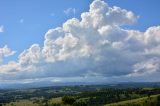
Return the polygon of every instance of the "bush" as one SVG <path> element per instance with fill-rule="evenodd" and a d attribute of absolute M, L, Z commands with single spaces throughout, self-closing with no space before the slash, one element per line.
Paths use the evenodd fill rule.
<path fill-rule="evenodd" d="M 160 95 L 157 97 L 157 101 L 156 106 L 160 106 Z"/>
<path fill-rule="evenodd" d="M 75 102 L 74 101 L 73 106 L 87 106 L 87 104 L 84 100 L 80 100 Z"/>
<path fill-rule="evenodd" d="M 67 104 L 71 105 L 75 102 L 75 98 L 71 96 L 65 96 L 62 98 L 62 102 L 65 104 Z"/>
<path fill-rule="evenodd" d="M 160 101 L 160 95 L 158 96 L 157 97 L 157 101 Z"/>

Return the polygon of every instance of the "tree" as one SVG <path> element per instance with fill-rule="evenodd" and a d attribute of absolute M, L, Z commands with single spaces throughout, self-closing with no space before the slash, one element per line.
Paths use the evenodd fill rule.
<path fill-rule="evenodd" d="M 62 98 L 62 102 L 65 104 L 67 104 L 71 105 L 75 102 L 75 98 L 71 96 L 65 96 Z"/>
<path fill-rule="evenodd" d="M 86 101 L 82 100 L 80 100 L 75 102 L 74 101 L 73 106 L 87 106 L 87 105 Z"/>

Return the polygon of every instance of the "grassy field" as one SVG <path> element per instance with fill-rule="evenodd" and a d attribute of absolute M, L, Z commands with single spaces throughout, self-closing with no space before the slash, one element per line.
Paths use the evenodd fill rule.
<path fill-rule="evenodd" d="M 18 101 L 9 103 L 2 105 L 5 106 L 41 106 L 42 105 L 43 106 L 42 103 L 34 103 L 34 101 L 32 100 L 20 100 Z M 49 105 L 56 104 L 62 104 L 62 98 L 60 97 L 56 98 L 53 98 L 49 100 L 48 99 L 48 103 Z M 67 106 L 69 105 L 64 105 Z"/>
<path fill-rule="evenodd" d="M 18 100 L 20 101 L 13 102 L 3 105 L 4 106 L 39 106 L 39 104 L 35 103 L 34 103 L 30 100 Z"/>
<path fill-rule="evenodd" d="M 106 106 L 160 106 L 158 105 L 157 104 L 157 97 L 160 96 L 160 95 L 153 95 L 149 97 L 144 97 L 136 99 L 124 101 L 119 102 L 110 104 L 103 105 Z M 35 103 L 31 100 L 18 100 L 20 101 L 13 102 L 3 105 L 4 106 L 40 106 L 40 104 L 36 103 Z M 60 97 L 56 98 L 53 98 L 49 100 L 48 99 L 48 103 L 49 105 L 56 104 L 62 104 L 62 98 Z M 63 105 L 66 106 L 70 106 L 68 105 Z"/>
<path fill-rule="evenodd" d="M 160 95 L 152 95 L 154 96 L 140 98 L 131 100 L 124 101 L 110 104 L 104 105 L 107 106 L 158 106 L 156 105 L 157 101 L 157 97 Z"/>
<path fill-rule="evenodd" d="M 60 97 L 56 98 L 53 98 L 49 100 L 49 104 L 60 103 L 62 103 L 62 98 Z"/>

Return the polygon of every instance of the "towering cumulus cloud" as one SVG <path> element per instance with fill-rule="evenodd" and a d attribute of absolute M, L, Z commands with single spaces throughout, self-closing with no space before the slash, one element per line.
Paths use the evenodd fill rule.
<path fill-rule="evenodd" d="M 113 7 L 109 7 L 108 4 L 103 1 L 99 0 L 95 0 L 91 3 L 89 11 L 81 14 L 81 19 L 72 18 L 63 23 L 62 27 L 59 27 L 51 29 L 45 34 L 44 46 L 40 47 L 38 44 L 34 44 L 28 49 L 24 50 L 24 52 L 19 55 L 18 62 L 10 62 L 7 64 L 0 66 L 0 79 L 26 79 L 31 78 L 54 77 L 64 78 L 69 77 L 94 77 L 98 76 L 106 78 L 116 77 L 131 76 L 129 77 L 138 76 L 148 76 L 158 72 L 160 69 L 160 26 L 156 26 L 148 28 L 145 32 L 141 32 L 137 30 L 127 30 L 122 28 L 121 26 L 134 24 L 137 20 L 137 16 L 132 12 L 115 6 Z"/>

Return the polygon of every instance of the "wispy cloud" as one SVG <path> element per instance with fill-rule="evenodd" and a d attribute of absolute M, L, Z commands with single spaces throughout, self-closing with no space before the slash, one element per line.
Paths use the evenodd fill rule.
<path fill-rule="evenodd" d="M 64 12 L 67 16 L 71 15 L 75 15 L 76 13 L 76 9 L 74 8 L 66 8 L 68 9 L 64 10 Z"/>
<path fill-rule="evenodd" d="M 4 32 L 4 26 L 2 24 L 0 27 L 0 32 Z"/>
<path fill-rule="evenodd" d="M 20 19 L 19 23 L 20 21 L 20 23 L 24 23 L 24 19 Z"/>

